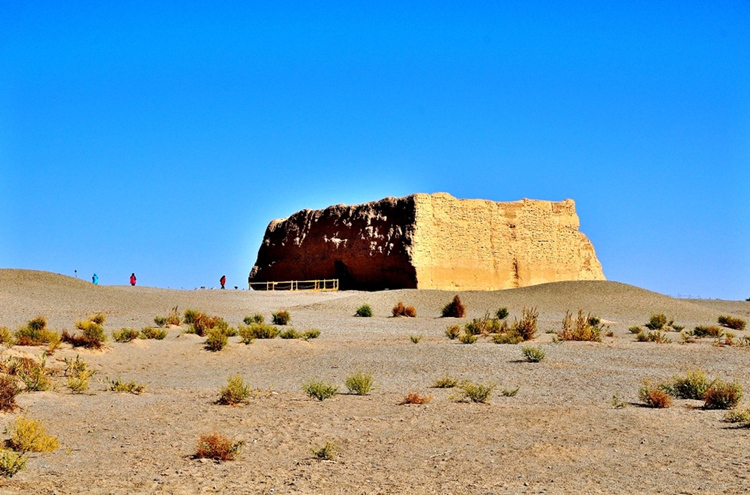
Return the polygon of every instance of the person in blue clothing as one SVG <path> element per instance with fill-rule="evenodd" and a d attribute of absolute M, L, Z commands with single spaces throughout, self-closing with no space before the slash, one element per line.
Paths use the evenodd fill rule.
<path fill-rule="evenodd" d="M 93 284 L 98 285 L 98 275 L 95 273 L 94 272 L 92 279 Z"/>

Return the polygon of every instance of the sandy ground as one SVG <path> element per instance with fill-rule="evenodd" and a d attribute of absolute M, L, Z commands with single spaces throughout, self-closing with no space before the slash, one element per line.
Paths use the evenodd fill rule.
<path fill-rule="evenodd" d="M 658 410 L 639 406 L 637 392 L 643 379 L 664 380 L 699 367 L 710 375 L 737 381 L 750 392 L 750 347 L 713 347 L 710 339 L 684 346 L 675 332 L 672 344 L 637 343 L 626 328 L 646 322 L 652 313 L 663 312 L 687 327 L 714 323 L 720 313 L 750 318 L 750 302 L 679 300 L 616 282 L 566 282 L 506 291 L 460 293 L 468 311 L 467 319 L 440 319 L 440 309 L 454 296 L 454 292 L 402 290 L 371 293 L 260 293 L 230 290 L 182 291 L 142 287 L 98 286 L 67 277 L 34 271 L 0 270 L 0 325 L 14 329 L 36 315 L 46 316 L 52 329 L 73 329 L 75 321 L 99 310 L 107 314 L 107 333 L 122 327 L 143 328 L 172 307 L 191 308 L 222 316 L 234 326 L 247 315 L 286 309 L 292 313 L 292 325 L 299 330 L 320 328 L 320 338 L 311 341 L 269 340 L 243 345 L 236 336 L 222 352 L 205 351 L 202 338 L 172 328 L 164 341 L 109 342 L 103 351 L 75 350 L 65 344 L 47 361 L 50 367 L 61 370 L 64 358 L 79 355 L 98 371 L 87 394 L 72 394 L 59 376 L 55 390 L 20 394 L 21 412 L 0 414 L 3 427 L 21 413 L 41 419 L 61 443 L 56 453 L 31 455 L 27 470 L 0 482 L 0 493 L 362 493 L 470 493 L 750 493 L 750 430 L 722 422 L 723 412 L 702 410 L 698 401 L 676 400 L 670 409 Z M 445 327 L 506 305 L 515 318 L 524 305 L 539 307 L 541 329 L 536 340 L 548 353 L 541 363 L 526 363 L 518 345 L 497 345 L 488 340 L 466 346 L 443 336 Z M 553 343 L 545 330 L 558 330 L 565 311 L 580 308 L 610 321 L 615 335 L 601 343 Z M 300 390 L 303 381 L 317 378 L 336 382 L 342 390 L 345 377 L 358 368 L 372 372 L 377 385 L 367 397 L 343 394 L 322 402 L 311 400 Z M 430 388 L 444 374 L 521 391 L 514 397 L 492 396 L 488 404 L 454 402 L 455 391 Z M 192 459 L 198 436 L 215 431 L 247 442 L 238 460 L 221 463 Z M 233 407 L 214 404 L 229 375 L 239 373 L 260 393 L 246 405 Z M 106 391 L 106 378 L 120 377 L 146 384 L 146 393 L 137 396 Z M 399 300 L 417 307 L 416 319 L 390 318 L 390 308 Z M 310 450 L 330 441 L 339 448 L 335 461 L 317 461 Z M 434 396 L 429 405 L 396 405 L 410 391 Z M 354 318 L 354 310 L 365 301 L 376 310 L 373 318 Z M 2 353 L 40 355 L 42 347 L 15 347 Z M 611 407 L 613 394 L 632 405 L 621 410 Z M 424 338 L 415 346 L 409 337 L 420 333 Z"/>

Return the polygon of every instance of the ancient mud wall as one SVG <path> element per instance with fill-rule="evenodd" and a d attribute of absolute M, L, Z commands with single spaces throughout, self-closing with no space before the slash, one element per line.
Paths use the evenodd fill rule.
<path fill-rule="evenodd" d="M 502 203 L 483 200 L 461 200 L 444 193 L 417 194 L 403 198 L 387 198 L 380 201 L 354 206 L 337 205 L 321 210 L 303 210 L 286 219 L 272 221 L 268 227 L 255 264 L 250 275 L 250 281 L 270 281 L 339 278 L 342 289 L 424 288 L 439 289 L 484 290 L 502 289 L 562 280 L 604 280 L 604 275 L 591 243 L 579 230 L 579 221 L 573 200 L 558 202 L 530 200 Z"/>

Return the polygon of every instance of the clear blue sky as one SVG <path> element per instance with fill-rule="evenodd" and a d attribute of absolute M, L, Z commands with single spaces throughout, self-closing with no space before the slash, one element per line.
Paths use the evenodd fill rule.
<path fill-rule="evenodd" d="M 143 285 L 180 288 L 217 285 L 219 276 L 226 273 L 229 286 L 245 284 L 268 221 L 300 210 L 441 190 L 463 198 L 576 200 L 583 232 L 592 240 L 608 278 L 668 294 L 739 299 L 750 297 L 750 1 L 712 2 L 668 1 L 584 2 L 353 2 L 5 2 L 0 12 L 0 266 L 46 270 L 89 278 L 96 271 L 102 284 L 125 284 L 132 271 Z"/>

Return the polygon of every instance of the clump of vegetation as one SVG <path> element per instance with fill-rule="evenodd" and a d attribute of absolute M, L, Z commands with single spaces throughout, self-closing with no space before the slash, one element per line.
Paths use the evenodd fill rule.
<path fill-rule="evenodd" d="M 562 323 L 562 328 L 557 334 L 558 339 L 565 341 L 582 341 L 601 342 L 602 338 L 602 333 L 605 329 L 599 318 L 590 314 L 584 315 L 583 310 L 579 309 L 575 321 L 573 321 L 571 313 L 567 310 Z"/>
<path fill-rule="evenodd" d="M 505 332 L 493 334 L 492 337 L 493 342 L 497 344 L 510 344 L 512 345 L 517 344 L 523 341 L 523 338 L 519 334 L 508 331 Z"/>
<path fill-rule="evenodd" d="M 671 397 L 661 386 L 652 386 L 650 382 L 644 381 L 643 385 L 639 390 L 639 397 L 647 406 L 655 408 L 668 408 L 671 404 Z"/>
<path fill-rule="evenodd" d="M 699 338 L 709 337 L 718 338 L 723 337 L 724 333 L 723 329 L 717 326 L 711 326 L 699 325 L 701 326 L 696 326 L 692 332 L 692 336 Z"/>
<path fill-rule="evenodd" d="M 218 461 L 225 461 L 234 460 L 239 454 L 244 443 L 243 441 L 233 442 L 227 437 L 218 433 L 213 433 L 206 435 L 202 435 L 199 439 L 196 449 L 195 457 L 211 459 Z"/>
<path fill-rule="evenodd" d="M 524 307 L 522 311 L 522 316 L 520 320 L 514 322 L 511 327 L 510 331 L 521 336 L 522 340 L 525 341 L 533 339 L 537 331 L 538 311 L 536 307 L 528 308 Z"/>
<path fill-rule="evenodd" d="M 505 397 L 513 397 L 517 395 L 520 389 L 520 385 L 514 389 L 503 389 L 501 390 L 501 394 Z"/>
<path fill-rule="evenodd" d="M 407 394 L 398 405 L 402 405 L 413 404 L 417 405 L 428 404 L 432 399 L 432 395 L 426 395 L 424 396 L 417 393 L 412 393 Z"/>
<path fill-rule="evenodd" d="M 47 323 L 46 318 L 41 315 L 28 321 L 27 325 L 16 330 L 15 335 L 15 344 L 23 346 L 29 346 L 48 345 L 51 351 L 58 347 L 61 339 L 58 333 L 46 328 Z"/>
<path fill-rule="evenodd" d="M 140 333 L 139 331 L 131 328 L 121 328 L 121 329 L 113 331 L 112 334 L 113 339 L 117 342 L 124 343 L 129 342 L 139 337 Z"/>
<path fill-rule="evenodd" d="M 154 317 L 154 322 L 158 327 L 162 327 L 166 325 L 167 318 L 164 316 L 158 316 Z"/>
<path fill-rule="evenodd" d="M 474 344 L 478 340 L 478 336 L 472 333 L 469 332 L 465 332 L 459 336 L 459 341 L 464 344 Z"/>
<path fill-rule="evenodd" d="M 46 354 L 43 354 L 39 363 L 31 359 L 24 360 L 24 365 L 19 368 L 17 375 L 23 382 L 25 386 L 25 390 L 29 392 L 34 391 L 42 391 L 49 390 L 52 385 L 50 378 L 50 370 L 46 366 Z"/>
<path fill-rule="evenodd" d="M 660 344 L 667 344 L 672 342 L 672 340 L 666 336 L 666 334 L 658 330 L 656 331 L 645 332 L 641 331 L 636 336 L 636 340 L 640 342 L 652 342 Z"/>
<path fill-rule="evenodd" d="M 319 337 L 320 335 L 320 330 L 316 329 L 309 329 L 303 333 L 302 338 L 306 340 L 315 339 Z"/>
<path fill-rule="evenodd" d="M 736 382 L 729 383 L 719 379 L 714 380 L 706 391 L 704 397 L 705 402 L 703 407 L 706 409 L 732 409 L 736 407 L 742 399 L 743 395 L 742 387 Z"/>
<path fill-rule="evenodd" d="M 496 312 L 496 318 L 499 320 L 503 320 L 509 316 L 509 312 L 507 307 L 500 307 Z"/>
<path fill-rule="evenodd" d="M 416 317 L 416 309 L 412 306 L 406 306 L 400 301 L 392 308 L 392 315 L 395 317 L 399 317 L 403 316 L 408 317 Z"/>
<path fill-rule="evenodd" d="M 304 335 L 297 331 L 293 328 L 289 328 L 279 333 L 279 337 L 282 339 L 299 339 Z"/>
<path fill-rule="evenodd" d="M 723 326 L 736 330 L 740 330 L 741 331 L 745 329 L 746 325 L 746 321 L 742 319 L 730 316 L 718 316 L 718 323 Z"/>
<path fill-rule="evenodd" d="M 245 325 L 250 325 L 254 323 L 264 324 L 265 320 L 263 315 L 259 313 L 255 313 L 254 315 L 250 316 L 246 316 L 243 320 L 243 321 Z"/>
<path fill-rule="evenodd" d="M 415 344 L 417 344 L 423 339 L 423 335 L 421 334 L 417 334 L 419 335 L 411 335 L 410 338 L 411 342 Z"/>
<path fill-rule="evenodd" d="M 120 393 L 131 393 L 135 395 L 139 395 L 145 390 L 145 386 L 137 383 L 133 380 L 129 382 L 125 382 L 119 377 L 112 381 L 108 380 L 109 386 L 109 390 Z"/>
<path fill-rule="evenodd" d="M 524 346 L 522 349 L 522 353 L 526 359 L 530 362 L 540 362 L 545 358 L 546 354 L 544 350 L 540 347 Z"/>
<path fill-rule="evenodd" d="M 636 335 L 640 333 L 642 333 L 642 331 L 641 327 L 637 326 L 632 326 L 628 329 L 629 331 L 629 332 Z"/>
<path fill-rule="evenodd" d="M 650 318 L 648 323 L 645 324 L 646 327 L 651 330 L 660 330 L 664 328 L 668 323 L 667 317 L 663 314 L 653 314 Z"/>
<path fill-rule="evenodd" d="M 138 338 L 143 339 L 148 339 L 163 340 L 167 335 L 167 331 L 164 329 L 159 329 L 151 327 L 144 327 L 140 332 Z"/>
<path fill-rule="evenodd" d="M 459 325 L 450 325 L 446 327 L 445 333 L 447 337 L 451 340 L 453 340 L 457 338 L 460 334 L 461 330 L 461 326 Z"/>
<path fill-rule="evenodd" d="M 59 447 L 59 443 L 57 439 L 47 433 L 46 429 L 40 421 L 24 416 L 19 416 L 4 432 L 10 436 L 6 443 L 14 450 L 21 453 L 34 452 L 53 452 Z"/>
<path fill-rule="evenodd" d="M 332 384 L 321 381 L 314 380 L 304 383 L 302 386 L 303 391 L 309 396 L 320 401 L 333 397 L 338 393 L 338 387 Z"/>
<path fill-rule="evenodd" d="M 743 423 L 750 424 L 750 409 L 746 409 L 740 411 L 732 410 L 728 411 L 723 418 L 723 421 L 730 423 Z"/>
<path fill-rule="evenodd" d="M 272 313 L 272 320 L 274 324 L 279 325 L 287 325 L 291 319 L 291 316 L 289 312 L 285 310 L 283 310 L 276 312 Z"/>
<path fill-rule="evenodd" d="M 316 448 L 310 449 L 314 457 L 319 460 L 332 460 L 335 458 L 336 446 L 330 442 L 326 442 L 322 447 L 315 449 Z"/>
<path fill-rule="evenodd" d="M 485 335 L 507 331 L 508 327 L 506 322 L 502 322 L 498 319 L 494 317 L 491 317 L 489 312 L 486 312 L 484 316 L 480 318 L 474 318 L 463 326 L 466 333 L 470 333 L 474 335 Z"/>
<path fill-rule="evenodd" d="M 90 379 L 95 373 L 85 361 L 84 361 L 77 355 L 75 359 L 71 359 L 65 358 L 66 367 L 65 374 L 67 378 L 67 385 L 74 393 L 81 393 L 87 391 L 90 385 Z"/>
<path fill-rule="evenodd" d="M 245 384 L 243 378 L 239 375 L 233 375 L 228 378 L 227 384 L 220 392 L 220 397 L 217 402 L 218 404 L 229 405 L 235 405 L 248 402 L 251 392 L 250 386 Z"/>
<path fill-rule="evenodd" d="M 193 324 L 196 317 L 197 316 L 202 313 L 199 312 L 199 311 L 191 309 L 187 308 L 189 309 L 186 309 L 183 315 L 185 324 L 189 325 Z"/>
<path fill-rule="evenodd" d="M 19 407 L 16 402 L 16 396 L 21 392 L 14 377 L 6 375 L 0 375 L 0 411 L 5 412 L 12 412 Z"/>
<path fill-rule="evenodd" d="M 671 383 L 660 387 L 672 396 L 677 398 L 684 399 L 704 400 L 706 392 L 711 384 L 706 375 L 702 370 L 698 369 L 693 371 L 689 371 L 685 377 L 675 377 Z"/>
<path fill-rule="evenodd" d="M 355 313 L 356 316 L 363 317 L 372 317 L 373 313 L 373 309 L 370 305 L 365 303 L 358 307 Z"/>
<path fill-rule="evenodd" d="M 253 323 L 248 326 L 239 325 L 239 334 L 243 342 L 247 344 L 251 343 L 255 339 L 272 339 L 278 336 L 279 330 L 274 326 L 263 323 Z"/>
<path fill-rule="evenodd" d="M 103 324 L 105 320 L 104 314 L 98 313 L 91 316 L 86 320 L 76 322 L 76 328 L 82 332 L 79 334 L 71 334 L 64 330 L 62 334 L 62 341 L 69 343 L 75 347 L 83 347 L 91 349 L 101 349 L 104 343 L 107 339 L 104 329 Z"/>
<path fill-rule="evenodd" d="M 205 348 L 210 351 L 215 352 L 221 351 L 228 343 L 228 338 L 227 333 L 223 330 L 219 328 L 213 328 L 208 330 L 206 334 L 207 338 L 204 344 Z"/>
<path fill-rule="evenodd" d="M 182 322 L 182 319 L 179 313 L 177 305 L 170 310 L 169 315 L 163 316 L 156 316 L 154 319 L 154 323 L 159 327 L 163 327 L 166 325 L 176 326 L 180 326 Z"/>
<path fill-rule="evenodd" d="M 28 459 L 26 455 L 17 453 L 10 450 L 0 449 L 0 476 L 10 478 L 26 467 L 26 463 Z"/>
<path fill-rule="evenodd" d="M 347 377 L 345 381 L 345 384 L 350 393 L 358 395 L 367 395 L 372 388 L 374 382 L 371 373 L 358 370 L 358 371 Z"/>
<path fill-rule="evenodd" d="M 12 346 L 14 341 L 14 337 L 10 330 L 6 327 L 0 327 L 0 344 L 8 346 Z"/>
<path fill-rule="evenodd" d="M 464 318 L 466 310 L 464 305 L 463 305 L 459 296 L 455 295 L 452 301 L 447 304 L 442 310 L 442 317 Z"/>
<path fill-rule="evenodd" d="M 476 383 L 469 381 L 463 381 L 459 386 L 462 394 L 458 398 L 459 401 L 469 401 L 477 403 L 486 403 L 489 399 L 496 385 L 495 384 L 487 385 Z"/>
<path fill-rule="evenodd" d="M 228 335 L 231 331 L 229 325 L 223 318 L 216 316 L 212 316 L 202 313 L 191 314 L 191 322 L 187 331 L 187 333 L 193 333 L 203 337 L 212 329 L 218 329 Z M 188 322 L 187 311 L 185 321 Z"/>
<path fill-rule="evenodd" d="M 439 378 L 434 382 L 433 387 L 436 388 L 453 388 L 459 385 L 459 380 L 448 375 L 446 375 L 440 378 Z"/>
<path fill-rule="evenodd" d="M 628 403 L 621 400 L 620 396 L 619 395 L 619 391 L 612 396 L 611 400 L 611 404 L 614 409 L 623 409 L 627 407 Z"/>

